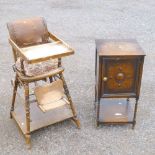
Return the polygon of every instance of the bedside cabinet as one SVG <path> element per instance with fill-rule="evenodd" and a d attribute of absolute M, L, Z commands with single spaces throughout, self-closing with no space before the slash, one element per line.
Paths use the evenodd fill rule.
<path fill-rule="evenodd" d="M 144 53 L 136 41 L 137 40 L 96 40 L 96 53 L 95 76 L 96 80 L 95 91 L 95 95 L 96 115 L 97 127 L 100 123 L 109 124 L 116 124 L 131 123 L 134 129 L 136 122 L 136 118 L 137 106 L 139 98 L 142 74 L 144 58 L 145 54 Z M 131 108 L 131 104 L 129 101 L 130 98 L 135 98 L 134 108 Z"/>

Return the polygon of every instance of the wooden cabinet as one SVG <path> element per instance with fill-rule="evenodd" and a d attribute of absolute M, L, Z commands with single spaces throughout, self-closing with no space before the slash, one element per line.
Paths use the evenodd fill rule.
<path fill-rule="evenodd" d="M 95 94 L 95 98 L 97 117 L 97 125 L 102 122 L 103 123 L 132 123 L 134 128 L 136 121 L 136 115 L 137 107 L 139 96 L 141 81 L 142 73 L 144 58 L 145 54 L 144 53 L 136 41 L 137 40 L 96 40 L 96 58 L 95 73 L 96 79 Z M 130 107 L 129 98 L 135 98 L 136 100 L 132 118 L 131 114 L 131 110 L 128 108 Z M 125 98 L 128 100 L 121 99 L 119 98 Z M 109 99 L 116 98 L 112 100 Z"/>

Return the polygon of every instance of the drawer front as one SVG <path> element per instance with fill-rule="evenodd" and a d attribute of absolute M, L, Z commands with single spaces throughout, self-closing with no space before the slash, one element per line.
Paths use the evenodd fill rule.
<path fill-rule="evenodd" d="M 136 83 L 138 76 L 137 72 L 138 70 L 138 62 L 136 58 L 123 58 L 125 59 L 117 58 L 103 58 L 102 75 L 102 86 L 101 90 L 102 92 L 102 96 L 105 96 L 109 94 L 117 95 L 132 95 L 136 93 Z"/>

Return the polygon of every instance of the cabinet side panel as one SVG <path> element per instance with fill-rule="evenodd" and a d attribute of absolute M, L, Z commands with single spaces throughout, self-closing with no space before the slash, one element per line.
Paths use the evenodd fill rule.
<path fill-rule="evenodd" d="M 141 85 L 142 75 L 143 71 L 144 57 L 145 56 L 141 56 L 139 59 L 139 63 L 138 76 L 137 87 L 136 94 L 137 98 L 139 98 Z"/>

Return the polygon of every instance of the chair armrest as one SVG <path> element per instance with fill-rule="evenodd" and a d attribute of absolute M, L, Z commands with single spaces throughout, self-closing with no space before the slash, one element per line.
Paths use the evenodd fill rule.
<path fill-rule="evenodd" d="M 18 52 L 18 53 L 20 56 L 25 58 L 25 56 L 21 53 L 23 53 L 22 49 L 10 38 L 9 37 L 9 42 L 13 49 L 17 52 Z"/>
<path fill-rule="evenodd" d="M 49 32 L 48 31 L 49 35 L 49 36 L 52 40 L 61 42 L 61 43 L 65 44 L 68 48 L 72 49 L 73 52 L 74 50 L 74 49 L 70 47 L 67 43 L 62 40 L 55 35 Z"/>
<path fill-rule="evenodd" d="M 53 34 L 49 32 L 48 31 L 49 37 L 49 38 L 55 41 L 60 41 L 60 39 Z"/>
<path fill-rule="evenodd" d="M 63 72 L 64 70 L 64 68 L 62 67 L 57 67 L 59 68 L 55 69 L 54 70 L 44 74 L 32 77 L 29 77 L 21 74 L 20 72 L 16 71 L 18 75 L 20 80 L 23 82 L 31 82 L 38 81 L 44 79 L 48 77 L 51 77 L 58 74 Z"/>

